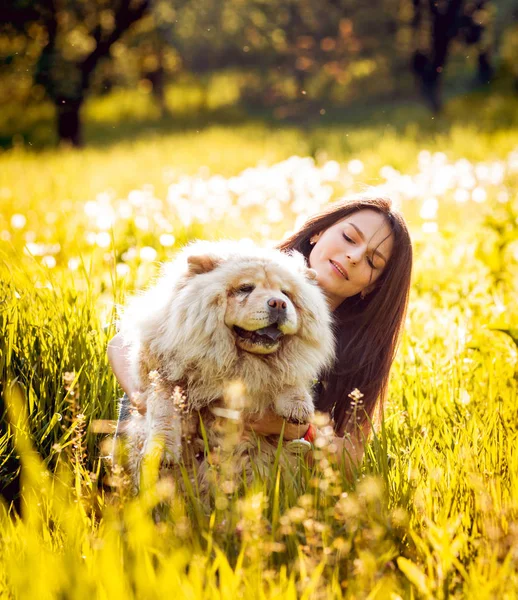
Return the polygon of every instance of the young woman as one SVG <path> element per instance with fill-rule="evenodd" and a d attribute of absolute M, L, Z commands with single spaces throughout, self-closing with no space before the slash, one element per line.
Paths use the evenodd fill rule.
<path fill-rule="evenodd" d="M 297 250 L 305 256 L 309 266 L 317 271 L 317 280 L 328 300 L 329 306 L 334 314 L 337 338 L 336 362 L 330 372 L 323 373 L 316 389 L 315 405 L 317 410 L 329 414 L 333 421 L 338 453 L 349 472 L 362 461 L 365 442 L 377 407 L 381 410 L 386 393 L 390 370 L 403 324 L 408 301 L 412 264 L 412 247 L 407 227 L 401 215 L 391 207 L 391 201 L 381 198 L 360 198 L 341 201 L 328 206 L 325 210 L 309 219 L 301 229 L 278 246 L 283 251 Z M 279 435 L 284 427 L 284 438 L 290 440 L 303 437 L 309 426 L 286 423 L 272 411 L 259 420 L 246 425 L 261 435 Z M 120 338 L 117 334 L 108 345 L 108 357 L 117 379 L 129 398 L 138 390 L 132 388 L 127 357 Z M 129 403 L 122 406 L 119 421 L 125 418 Z M 354 389 L 362 394 L 360 403 L 355 398 Z"/>

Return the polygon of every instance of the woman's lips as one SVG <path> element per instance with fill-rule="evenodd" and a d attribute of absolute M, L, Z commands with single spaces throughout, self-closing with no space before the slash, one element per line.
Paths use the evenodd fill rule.
<path fill-rule="evenodd" d="M 346 270 L 341 264 L 331 260 L 329 261 L 333 268 L 336 273 L 347 280 L 349 279 L 348 274 Z"/>

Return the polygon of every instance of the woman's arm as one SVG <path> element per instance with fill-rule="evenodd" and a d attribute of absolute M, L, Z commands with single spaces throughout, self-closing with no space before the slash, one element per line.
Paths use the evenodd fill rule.
<path fill-rule="evenodd" d="M 246 428 L 250 429 L 260 435 L 280 435 L 284 424 L 283 438 L 286 440 L 298 439 L 304 436 L 308 428 L 308 424 L 303 424 L 299 425 L 286 422 L 283 418 L 272 411 L 268 411 L 258 420 L 246 422 Z"/>
<path fill-rule="evenodd" d="M 352 481 L 363 460 L 365 449 L 370 431 L 370 423 L 367 423 L 364 427 L 356 429 L 354 433 L 347 434 L 343 437 L 335 436 L 332 443 L 337 447 L 336 456 L 339 464 L 344 466 L 347 478 Z"/>
<path fill-rule="evenodd" d="M 348 479 L 352 481 L 363 460 L 366 445 L 370 431 L 370 423 L 368 423 L 362 428 L 357 428 L 354 433 L 347 434 L 343 437 L 337 436 L 333 436 L 330 442 L 336 447 L 336 451 L 335 455 L 339 464 L 344 466 L 345 472 Z M 246 423 L 246 427 L 261 435 L 280 435 L 284 421 L 284 419 L 272 411 L 268 411 L 260 420 Z M 297 425 L 285 422 L 283 439 L 288 440 L 298 439 L 304 436 L 308 429 L 308 424 Z M 306 456 L 309 463 L 313 463 L 313 452 L 308 452 Z"/>
<path fill-rule="evenodd" d="M 119 333 L 112 338 L 108 344 L 107 353 L 110 364 L 115 375 L 120 385 L 129 398 L 134 400 L 138 394 L 139 391 L 133 382 L 130 366 L 128 353 L 129 349 L 123 344 L 122 335 Z"/>

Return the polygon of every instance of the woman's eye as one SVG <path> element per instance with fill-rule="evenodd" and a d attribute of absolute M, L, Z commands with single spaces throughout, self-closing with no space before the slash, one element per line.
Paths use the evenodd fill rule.
<path fill-rule="evenodd" d="M 244 293 L 251 293 L 255 288 L 255 286 L 251 284 L 244 284 L 238 288 L 238 291 Z"/>
<path fill-rule="evenodd" d="M 344 233 L 343 236 L 346 241 L 351 243 L 355 243 L 354 242 L 348 235 Z"/>

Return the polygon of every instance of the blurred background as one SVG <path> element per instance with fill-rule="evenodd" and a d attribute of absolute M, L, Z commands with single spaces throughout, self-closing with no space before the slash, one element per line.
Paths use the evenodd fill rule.
<path fill-rule="evenodd" d="M 136 0 L 8 0 L 2 4 L 0 34 L 0 147 L 27 145 L 41 147 L 62 142 L 72 145 L 101 144 L 157 129 L 163 132 L 218 123 L 237 123 L 250 118 L 309 127 L 342 119 L 357 120 L 380 117 L 386 123 L 392 120 L 377 111 L 400 105 L 411 111 L 396 118 L 413 119 L 412 106 L 422 105 L 433 115 L 440 114 L 448 99 L 476 91 L 490 96 L 495 93 L 515 94 L 518 87 L 518 2 L 514 0 L 373 0 L 367 3 L 348 0 Z M 515 118 L 516 110 L 506 111 L 506 119 Z M 474 116 L 461 111 L 457 118 L 468 119 Z"/>

